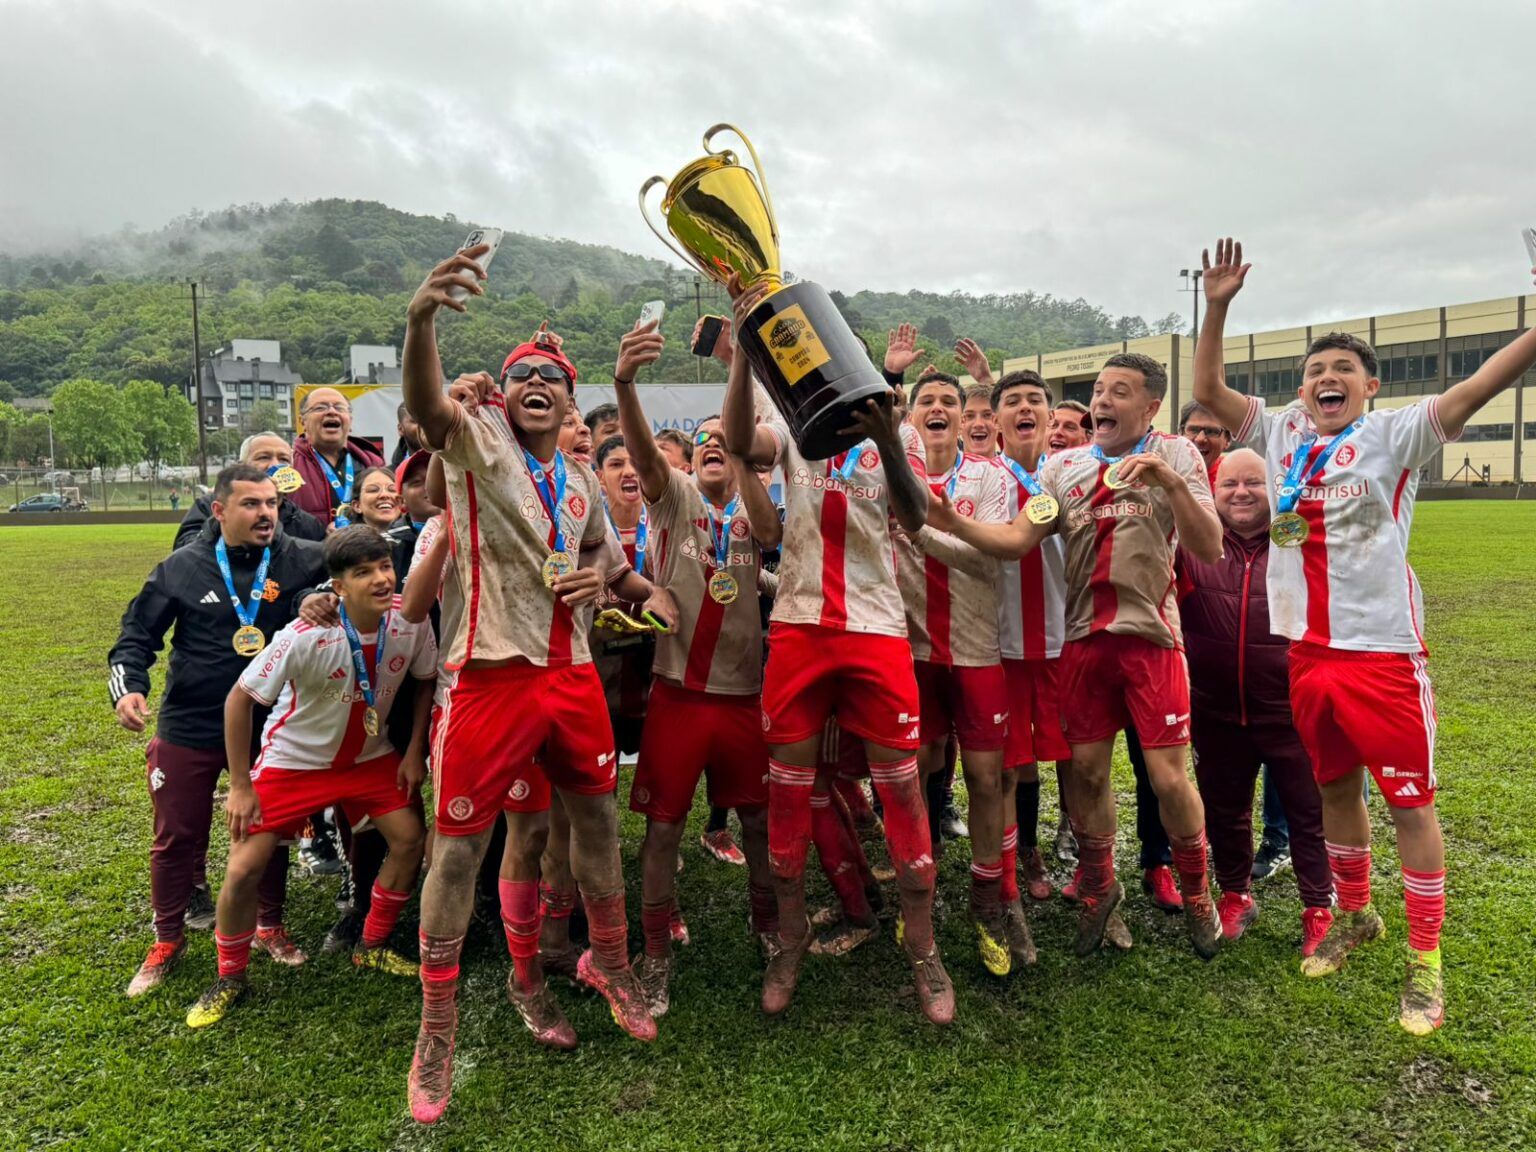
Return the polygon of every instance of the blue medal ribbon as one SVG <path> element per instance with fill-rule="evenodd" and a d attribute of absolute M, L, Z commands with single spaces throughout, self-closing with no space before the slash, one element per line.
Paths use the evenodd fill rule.
<path fill-rule="evenodd" d="M 641 572 L 643 568 L 648 538 L 648 515 L 645 507 L 642 503 L 640 515 L 635 531 L 635 556 L 633 567 L 636 572 Z M 607 518 L 615 533 L 622 541 L 622 533 L 613 517 L 605 495 L 604 500 L 604 508 Z"/>
<path fill-rule="evenodd" d="M 335 507 L 347 503 L 354 484 L 355 470 L 355 462 L 350 452 L 344 451 L 345 465 L 344 481 L 339 477 L 326 458 L 318 450 L 314 453 L 320 463 L 335 497 Z M 338 521 L 338 527 L 343 527 L 347 524 Z"/>
<path fill-rule="evenodd" d="M 376 711 L 376 695 L 371 675 L 367 669 L 363 647 L 359 634 L 350 619 L 343 605 L 338 605 L 339 616 L 349 644 L 354 672 L 359 690 L 363 696 L 367 707 Z M 384 666 L 383 660 L 386 644 L 390 613 L 386 613 L 379 621 L 377 632 L 374 666 L 375 671 Z"/>
<path fill-rule="evenodd" d="M 1277 495 L 1277 510 L 1281 515 L 1292 512 L 1299 501 L 1302 490 L 1322 474 L 1327 464 L 1339 446 L 1364 424 L 1362 416 L 1341 432 L 1325 447 L 1310 468 L 1307 462 L 1319 437 L 1314 434 L 1304 441 L 1294 450 L 1292 464 Z"/>
<path fill-rule="evenodd" d="M 249 615 L 236 590 L 225 540 L 220 536 L 216 544 L 216 559 L 240 625 L 248 628 L 254 624 L 264 592 L 271 555 L 270 546 L 264 549 L 263 555 L 254 577 L 249 597 L 251 605 Z"/>
<path fill-rule="evenodd" d="M 1004 463 L 1031 497 L 1040 495 L 1042 491 L 1038 478 L 1038 466 L 1036 472 L 1030 472 L 1024 469 L 1022 465 L 1004 453 L 1000 457 Z"/>
<path fill-rule="evenodd" d="M 847 482 L 857 467 L 865 447 L 873 447 L 873 442 L 866 439 L 849 450 L 842 465 L 836 469 L 832 468 L 829 461 L 829 475 L 836 475 L 840 480 Z"/>
<path fill-rule="evenodd" d="M 741 496 L 739 492 L 720 513 L 717 520 L 716 510 L 707 498 L 703 500 L 709 526 L 715 557 L 715 567 L 717 571 L 724 571 L 727 566 L 730 544 L 730 527 L 741 503 Z"/>
<path fill-rule="evenodd" d="M 524 458 L 536 488 L 553 525 L 552 549 L 554 553 L 565 553 L 564 533 L 559 514 L 565 499 L 567 475 L 562 453 L 557 450 L 550 470 L 552 478 L 532 453 L 523 447 Z"/>
<path fill-rule="evenodd" d="M 1110 465 L 1117 463 L 1129 456 L 1138 455 L 1142 453 L 1151 434 L 1150 428 L 1130 452 L 1122 456 L 1116 457 L 1109 457 L 1105 455 L 1099 445 L 1093 444 L 1090 450 L 1092 455 L 1101 462 Z"/>

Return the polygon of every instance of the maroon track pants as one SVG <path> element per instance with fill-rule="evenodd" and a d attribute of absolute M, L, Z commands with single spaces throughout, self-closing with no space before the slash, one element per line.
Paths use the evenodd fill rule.
<path fill-rule="evenodd" d="M 177 941 L 184 936 L 183 920 L 193 886 L 202 880 L 210 837 L 215 788 L 228 763 L 223 749 L 196 749 L 172 744 L 155 737 L 149 743 L 146 755 L 146 774 L 153 811 L 154 840 L 150 855 L 151 896 L 156 936 L 161 941 Z M 281 924 L 286 893 L 288 849 L 281 846 L 273 855 L 259 886 L 258 923 L 264 927 Z"/>
<path fill-rule="evenodd" d="M 1304 906 L 1325 908 L 1331 902 L 1333 879 L 1323 837 L 1321 800 L 1306 751 L 1292 725 L 1267 723 L 1244 726 L 1204 721 L 1197 711 L 1191 719 L 1197 785 L 1205 807 L 1206 832 L 1213 854 L 1217 881 L 1223 891 L 1248 892 L 1254 855 L 1252 824 L 1255 786 L 1262 765 L 1267 765 L 1289 822 L 1292 860 Z"/>

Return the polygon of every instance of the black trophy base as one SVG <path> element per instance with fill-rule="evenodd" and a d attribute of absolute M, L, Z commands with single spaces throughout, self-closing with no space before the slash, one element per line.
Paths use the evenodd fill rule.
<path fill-rule="evenodd" d="M 756 307 L 735 339 L 742 344 L 755 373 L 786 420 L 800 454 L 809 460 L 823 460 L 846 450 L 863 439 L 862 433 L 842 431 L 854 424 L 854 413 L 863 408 L 868 398 L 886 396 L 891 389 L 824 289 L 814 283 L 800 282 L 778 290 Z"/>

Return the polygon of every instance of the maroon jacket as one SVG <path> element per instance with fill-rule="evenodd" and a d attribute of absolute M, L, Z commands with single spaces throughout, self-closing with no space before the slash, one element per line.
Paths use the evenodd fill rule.
<path fill-rule="evenodd" d="M 1222 559 L 1214 564 L 1204 563 L 1181 549 L 1179 555 L 1181 596 L 1179 610 L 1190 675 L 1192 709 L 1204 718 L 1223 724 L 1292 723 L 1289 701 L 1288 640 L 1271 632 L 1266 586 L 1270 542 L 1266 533 L 1247 541 L 1229 530 L 1224 532 Z"/>
<path fill-rule="evenodd" d="M 294 466 L 304 479 L 304 486 L 287 497 L 289 501 L 318 518 L 325 525 L 331 524 L 334 508 L 343 501 L 336 499 L 322 463 L 306 435 L 301 434 L 295 439 L 293 447 Z M 348 437 L 347 451 L 354 459 L 354 476 L 369 466 L 381 466 L 384 462 L 368 442 L 356 437 Z M 337 474 L 340 479 L 345 480 L 345 461 Z M 350 500 L 353 493 L 347 492 L 342 499 Z"/>

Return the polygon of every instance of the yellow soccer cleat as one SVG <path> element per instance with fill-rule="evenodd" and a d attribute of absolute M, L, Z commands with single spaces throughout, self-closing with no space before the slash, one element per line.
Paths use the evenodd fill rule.
<path fill-rule="evenodd" d="M 988 972 L 995 976 L 1002 977 L 1008 976 L 1012 968 L 1012 956 L 1008 946 L 1008 935 L 1000 914 L 976 919 L 975 924 L 978 941 L 978 949 L 983 963 Z"/>
<path fill-rule="evenodd" d="M 1400 1024 L 1404 1030 L 1415 1036 L 1425 1036 L 1432 1033 L 1442 1025 L 1444 1016 L 1444 999 L 1440 949 L 1436 948 L 1433 952 L 1410 951 L 1400 1001 Z"/>
<path fill-rule="evenodd" d="M 373 947 L 359 946 L 352 954 L 352 963 L 360 969 L 372 969 L 394 976 L 415 979 L 419 973 L 419 966 L 385 944 Z"/>
<path fill-rule="evenodd" d="M 229 1013 L 238 1000 L 245 995 L 249 985 L 243 977 L 220 977 L 202 995 L 189 1011 L 186 1020 L 187 1026 L 196 1030 L 219 1022 Z"/>

